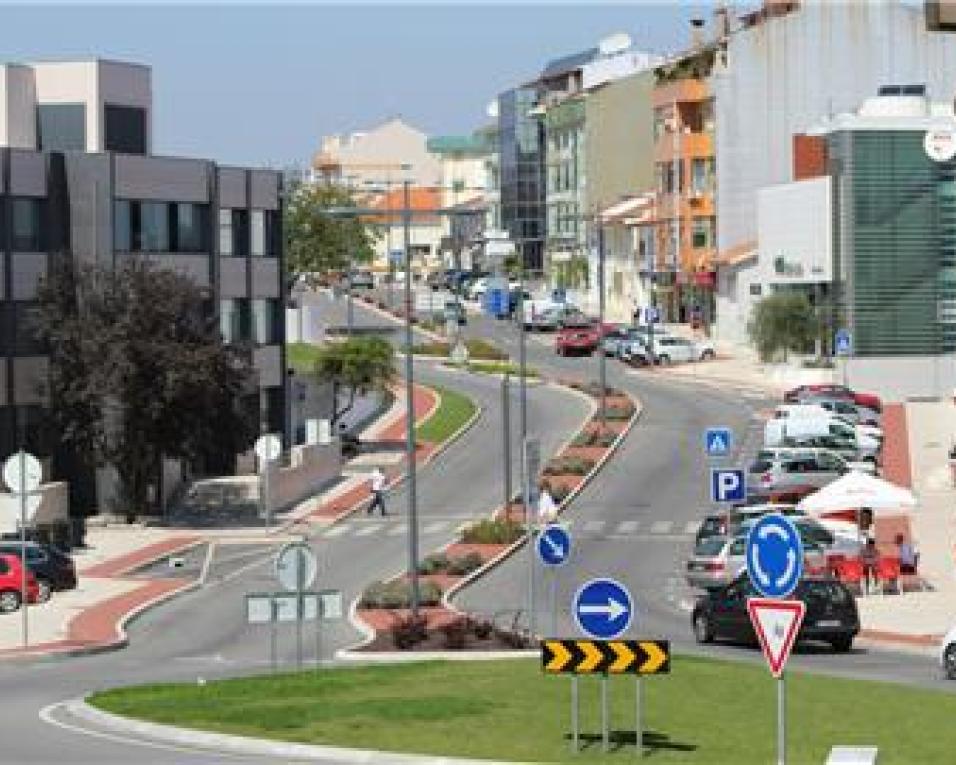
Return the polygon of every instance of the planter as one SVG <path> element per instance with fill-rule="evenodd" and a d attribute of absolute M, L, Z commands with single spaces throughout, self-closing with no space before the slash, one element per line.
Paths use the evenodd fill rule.
<path fill-rule="evenodd" d="M 609 450 L 605 447 L 597 446 L 571 446 L 557 456 L 559 459 L 564 457 L 583 458 L 595 463 Z"/>
<path fill-rule="evenodd" d="M 466 543 L 456 542 L 448 546 L 445 550 L 445 554 L 450 558 L 456 558 L 463 557 L 471 553 L 478 553 L 484 561 L 491 559 L 502 550 L 507 548 L 507 545 L 485 544 Z"/>

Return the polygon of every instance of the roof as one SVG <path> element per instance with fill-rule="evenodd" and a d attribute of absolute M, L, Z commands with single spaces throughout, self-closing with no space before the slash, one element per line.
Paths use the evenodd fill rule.
<path fill-rule="evenodd" d="M 745 262 L 751 259 L 755 259 L 757 255 L 757 243 L 754 241 L 745 241 L 728 248 L 718 253 L 715 259 L 716 266 L 735 266 Z"/>
<path fill-rule="evenodd" d="M 540 75 L 540 79 L 547 79 L 559 76 L 579 69 L 597 57 L 599 53 L 599 49 L 595 47 L 579 52 L 561 57 L 547 62 Z"/>
<path fill-rule="evenodd" d="M 441 194 L 439 189 L 433 188 L 409 187 L 409 209 L 413 211 L 412 220 L 413 225 L 428 225 L 437 223 L 440 218 L 434 211 L 441 208 Z M 398 224 L 402 221 L 402 216 L 398 211 L 404 210 L 404 188 L 397 188 L 380 195 L 369 205 L 372 209 L 380 209 L 384 212 L 392 211 L 391 215 L 374 216 L 370 219 L 374 222 Z M 429 215 L 415 213 L 423 213 L 431 211 Z"/>
<path fill-rule="evenodd" d="M 426 145 L 429 152 L 440 154 L 462 153 L 467 154 L 483 154 L 487 149 L 487 142 L 479 135 L 447 135 L 428 138 Z"/>

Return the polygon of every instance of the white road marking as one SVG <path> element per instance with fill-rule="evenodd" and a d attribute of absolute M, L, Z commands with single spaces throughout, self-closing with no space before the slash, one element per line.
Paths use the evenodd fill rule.
<path fill-rule="evenodd" d="M 656 534 L 669 534 L 674 525 L 672 521 L 655 521 L 651 527 L 651 533 Z"/>
<path fill-rule="evenodd" d="M 584 522 L 583 531 L 586 533 L 597 533 L 603 530 L 606 524 L 606 521 L 594 520 Z"/>
<path fill-rule="evenodd" d="M 365 525 L 355 532 L 354 536 L 361 537 L 372 535 L 384 528 L 384 524 L 378 523 Z"/>
<path fill-rule="evenodd" d="M 398 536 L 406 534 L 408 530 L 408 525 L 404 523 L 401 523 L 396 525 L 387 531 L 386 536 Z"/>
<path fill-rule="evenodd" d="M 322 537 L 327 539 L 341 536 L 352 530 L 349 524 L 339 524 L 341 525 L 334 526 L 321 534 Z"/>
<path fill-rule="evenodd" d="M 700 521 L 689 521 L 685 526 L 685 533 L 691 535 L 696 534 L 700 527 L 701 523 Z"/>
<path fill-rule="evenodd" d="M 424 527 L 423 534 L 434 534 L 444 530 L 450 525 L 450 521 L 437 521 L 431 523 Z"/>
<path fill-rule="evenodd" d="M 636 532 L 639 526 L 639 521 L 635 521 L 626 521 L 619 524 L 617 531 L 618 534 L 632 534 Z"/>

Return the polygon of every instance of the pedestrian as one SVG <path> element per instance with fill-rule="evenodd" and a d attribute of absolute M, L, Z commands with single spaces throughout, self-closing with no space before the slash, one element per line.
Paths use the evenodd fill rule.
<path fill-rule="evenodd" d="M 918 555 L 912 543 L 907 541 L 904 535 L 901 533 L 896 535 L 895 540 L 898 550 L 898 554 L 901 574 L 916 574 Z"/>
<path fill-rule="evenodd" d="M 640 326 L 643 310 L 640 304 L 636 304 L 632 316 L 632 324 L 635 326 Z"/>
<path fill-rule="evenodd" d="M 548 482 L 543 482 L 540 487 L 538 506 L 538 513 L 539 521 L 546 524 L 551 523 L 557 518 L 557 505 L 550 492 Z"/>
<path fill-rule="evenodd" d="M 387 514 L 384 499 L 384 493 L 386 485 L 386 477 L 382 470 L 377 466 L 373 472 L 370 480 L 372 496 L 372 500 L 367 510 L 367 514 L 371 515 L 376 507 L 378 507 L 383 518 Z"/>
<path fill-rule="evenodd" d="M 875 588 L 877 581 L 876 571 L 879 558 L 879 553 L 874 538 L 869 538 L 860 553 L 860 560 L 863 570 L 863 581 L 864 593 L 868 593 Z"/>

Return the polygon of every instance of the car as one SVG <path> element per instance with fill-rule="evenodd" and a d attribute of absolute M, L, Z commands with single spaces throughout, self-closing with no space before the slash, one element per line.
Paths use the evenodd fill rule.
<path fill-rule="evenodd" d="M 798 403 L 801 398 L 822 395 L 826 395 L 832 398 L 840 398 L 852 401 L 858 405 L 877 412 L 882 412 L 882 400 L 874 394 L 857 392 L 846 386 L 830 383 L 818 383 L 801 385 L 787 391 L 784 395 L 784 401 L 791 403 Z"/>
<path fill-rule="evenodd" d="M 695 548 L 693 554 L 685 564 L 685 581 L 692 587 L 707 589 L 726 585 L 739 575 L 746 567 L 745 551 L 749 524 L 741 526 L 741 531 L 733 536 L 713 536 L 703 540 Z M 817 543 L 808 540 L 804 544 L 805 565 L 823 569 L 826 565 L 826 551 Z"/>
<path fill-rule="evenodd" d="M 874 470 L 877 461 L 874 455 L 865 455 L 858 447 L 855 440 L 835 435 L 804 435 L 785 437 L 781 442 L 780 447 L 809 449 L 816 448 L 825 449 L 837 454 L 849 462 L 867 462 Z"/>
<path fill-rule="evenodd" d="M 653 351 L 658 364 L 667 365 L 676 362 L 704 361 L 716 358 L 716 353 L 712 344 L 706 342 L 700 343 L 680 336 L 663 334 L 653 338 Z"/>
<path fill-rule="evenodd" d="M 39 590 L 38 595 L 38 602 L 44 602 L 49 599 L 52 592 L 74 589 L 77 585 L 75 564 L 69 555 L 54 546 L 35 542 L 27 542 L 26 546 L 27 564 L 29 571 L 33 573 L 37 580 Z M 19 560 L 21 556 L 21 543 L 13 541 L 0 541 L 0 554 L 14 555 Z"/>
<path fill-rule="evenodd" d="M 800 399 L 799 404 L 819 407 L 841 417 L 854 425 L 861 424 L 879 427 L 881 423 L 879 413 L 848 400 L 821 395 L 813 395 Z"/>
<path fill-rule="evenodd" d="M 19 557 L 11 554 L 0 554 L 0 613 L 8 613 L 18 610 L 22 603 L 23 578 L 24 573 Z M 39 588 L 36 578 L 28 567 L 26 572 L 27 590 L 27 603 L 37 603 L 39 599 Z"/>
<path fill-rule="evenodd" d="M 569 355 L 573 353 L 589 355 L 595 351 L 601 340 L 601 332 L 595 324 L 567 325 L 558 332 L 555 342 L 555 350 L 558 355 Z"/>
<path fill-rule="evenodd" d="M 848 463 L 837 455 L 825 450 L 807 451 L 798 450 L 789 454 L 785 452 L 766 461 L 759 460 L 750 466 L 750 473 L 757 479 L 747 482 L 755 489 L 765 494 L 777 490 L 794 487 L 810 487 L 821 488 L 853 469 L 863 471 L 872 467 L 869 463 Z"/>
<path fill-rule="evenodd" d="M 835 651 L 843 653 L 851 650 L 853 641 L 860 629 L 859 617 L 854 597 L 844 584 L 837 580 L 825 577 L 804 577 L 790 597 L 804 602 L 807 609 L 796 641 L 820 641 L 830 644 Z M 708 590 L 699 597 L 691 615 L 691 624 L 697 643 L 709 643 L 719 638 L 752 644 L 758 643 L 748 614 L 747 600 L 759 596 L 745 572 L 725 586 Z"/>
<path fill-rule="evenodd" d="M 602 346 L 606 356 L 619 358 L 622 344 L 629 340 L 628 332 L 626 328 L 617 328 L 605 334 L 602 340 Z"/>
<path fill-rule="evenodd" d="M 479 277 L 471 282 L 468 286 L 467 291 L 467 295 L 470 300 L 477 301 L 481 301 L 488 289 L 488 277 Z"/>
<path fill-rule="evenodd" d="M 939 649 L 939 659 L 942 667 L 948 679 L 952 680 L 956 680 L 956 626 L 953 626 L 942 639 Z"/>
<path fill-rule="evenodd" d="M 446 322 L 452 321 L 456 322 L 460 327 L 467 323 L 467 316 L 463 305 L 456 301 L 452 300 L 445 303 L 442 313 L 442 320 Z"/>
<path fill-rule="evenodd" d="M 788 439 L 821 436 L 833 436 L 854 442 L 861 459 L 877 460 L 882 445 L 880 440 L 861 432 L 860 427 L 855 427 L 828 413 L 826 417 L 789 417 L 768 419 L 764 427 L 764 446 L 778 446 Z"/>
<path fill-rule="evenodd" d="M 790 518 L 800 536 L 805 548 L 809 546 L 818 547 L 824 554 L 824 561 L 815 560 L 812 564 L 818 567 L 826 565 L 826 560 L 831 556 L 855 557 L 859 555 L 862 543 L 857 533 L 850 534 L 845 531 L 846 526 L 841 526 L 839 522 L 830 527 L 814 518 L 799 515 Z M 754 518 L 743 521 L 736 532 L 744 536 L 758 519 Z"/>
<path fill-rule="evenodd" d="M 883 430 L 879 427 L 861 423 L 858 413 L 853 419 L 818 404 L 808 403 L 799 403 L 797 404 L 783 404 L 776 407 L 774 413 L 774 419 L 814 418 L 821 419 L 831 419 L 839 421 L 852 428 L 859 434 L 879 440 L 883 439 Z"/>
<path fill-rule="evenodd" d="M 637 366 L 648 366 L 653 364 L 653 359 L 649 347 L 649 340 L 647 335 L 643 333 L 638 329 L 633 327 L 628 330 L 628 339 L 620 344 L 619 357 L 625 363 Z"/>
<path fill-rule="evenodd" d="M 531 316 L 526 316 L 525 326 L 528 330 L 547 331 L 557 331 L 567 323 L 574 324 L 580 324 L 587 323 L 587 319 L 583 313 L 574 306 L 568 305 L 561 306 L 553 305 L 539 312 L 534 310 Z"/>
<path fill-rule="evenodd" d="M 353 289 L 368 289 L 370 290 L 374 288 L 374 278 L 372 272 L 365 270 L 358 270 L 350 273 L 348 278 L 349 286 Z"/>
<path fill-rule="evenodd" d="M 855 470 L 871 474 L 875 472 L 875 465 L 869 460 L 864 461 L 848 460 L 836 452 L 823 448 L 807 447 L 775 446 L 761 448 L 756 454 L 753 462 L 748 466 L 749 480 L 751 484 L 758 485 L 762 474 L 773 468 L 774 464 L 782 460 L 801 458 L 821 459 L 830 468 L 838 471 Z M 818 482 L 812 481 L 800 484 L 818 486 Z M 838 462 L 834 463 L 826 455 L 837 458 Z"/>
<path fill-rule="evenodd" d="M 729 510 L 706 515 L 699 526 L 696 535 L 695 544 L 705 539 L 714 536 L 732 536 L 737 534 L 742 524 L 748 521 L 772 512 L 794 517 L 804 517 L 803 513 L 797 510 L 794 503 L 770 502 L 760 502 L 756 503 L 732 506 Z"/>

